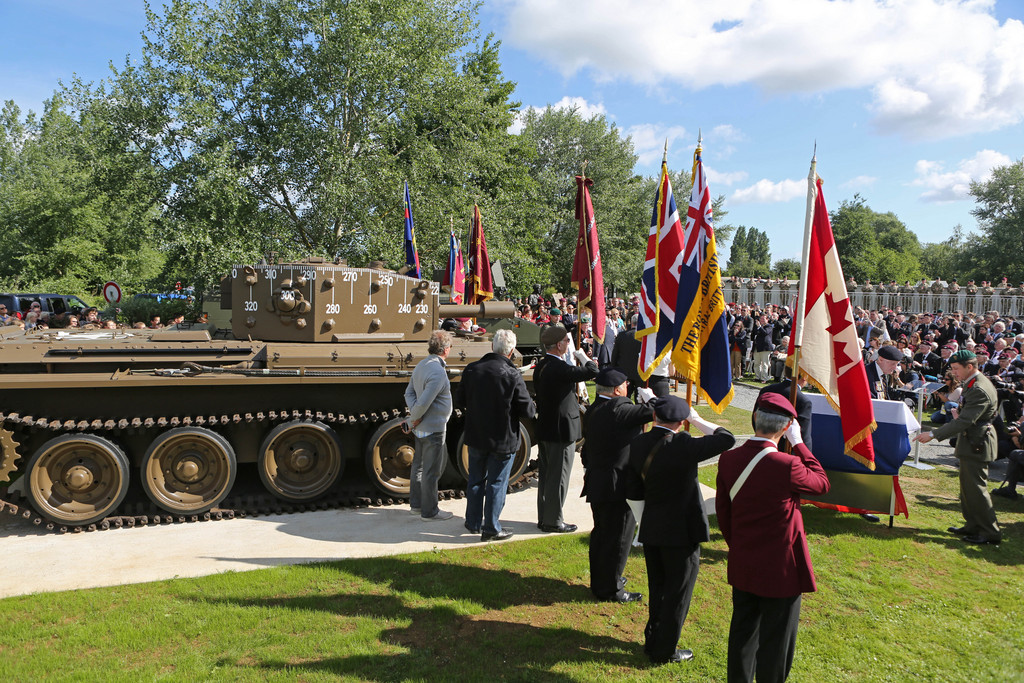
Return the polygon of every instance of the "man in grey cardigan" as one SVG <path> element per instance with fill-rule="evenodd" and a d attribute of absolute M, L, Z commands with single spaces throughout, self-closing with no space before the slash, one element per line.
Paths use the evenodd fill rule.
<path fill-rule="evenodd" d="M 424 521 L 440 521 L 452 518 L 454 513 L 438 509 L 438 481 L 444 469 L 446 454 L 445 442 L 446 424 L 452 412 L 452 398 L 445 360 L 449 354 L 452 344 L 452 335 L 445 331 L 434 331 L 428 342 L 429 357 L 416 364 L 405 393 L 405 398 L 410 414 L 403 427 L 406 431 L 411 430 L 415 437 L 415 451 L 410 472 L 410 505 L 412 514 L 419 514 Z"/>

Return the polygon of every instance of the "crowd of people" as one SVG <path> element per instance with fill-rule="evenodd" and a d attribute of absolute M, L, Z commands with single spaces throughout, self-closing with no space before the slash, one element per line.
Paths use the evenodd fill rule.
<path fill-rule="evenodd" d="M 100 310 L 95 307 L 88 307 L 78 312 L 66 311 L 55 313 L 48 313 L 42 310 L 41 304 L 37 301 L 32 301 L 24 313 L 8 311 L 7 305 L 0 304 L 0 326 L 15 326 L 26 331 L 42 331 L 50 329 L 89 330 L 105 329 L 109 330 L 128 329 L 160 329 L 164 327 L 172 327 L 184 322 L 184 314 L 175 314 L 166 325 L 162 322 L 162 316 L 155 314 L 150 318 L 149 323 L 139 321 L 132 324 L 120 323 L 113 317 L 103 317 Z"/>

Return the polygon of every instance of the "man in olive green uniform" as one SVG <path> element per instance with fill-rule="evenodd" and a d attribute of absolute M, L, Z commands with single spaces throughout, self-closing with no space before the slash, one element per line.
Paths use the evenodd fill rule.
<path fill-rule="evenodd" d="M 926 443 L 934 439 L 943 440 L 952 436 L 957 436 L 954 454 L 960 461 L 959 479 L 961 507 L 965 522 L 964 527 L 950 527 L 949 531 L 962 537 L 964 541 L 977 544 L 998 544 L 1001 540 L 1001 534 L 987 486 L 988 464 L 997 458 L 997 434 L 991 423 L 997 412 L 998 402 L 996 391 L 990 380 L 979 372 L 977 356 L 971 351 L 963 349 L 949 357 L 949 369 L 963 387 L 959 407 L 953 411 L 953 420 L 930 431 L 919 434 L 915 440 Z"/>

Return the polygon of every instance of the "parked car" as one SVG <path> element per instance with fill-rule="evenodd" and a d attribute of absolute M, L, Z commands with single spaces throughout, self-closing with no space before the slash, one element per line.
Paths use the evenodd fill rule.
<path fill-rule="evenodd" d="M 76 296 L 47 293 L 0 293 L 0 303 L 7 306 L 8 311 L 23 318 L 28 311 L 32 303 L 38 302 L 44 315 L 57 314 L 69 312 L 77 315 L 89 305 Z"/>

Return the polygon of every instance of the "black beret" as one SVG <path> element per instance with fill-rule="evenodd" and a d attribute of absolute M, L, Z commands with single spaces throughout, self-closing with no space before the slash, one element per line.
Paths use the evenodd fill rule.
<path fill-rule="evenodd" d="M 667 423 L 679 422 L 687 419 L 689 415 L 690 411 L 689 407 L 683 399 L 679 397 L 671 395 L 659 397 L 654 401 L 654 412 L 659 421 Z"/>
<path fill-rule="evenodd" d="M 894 346 L 889 345 L 883 346 L 879 349 L 879 356 L 880 358 L 892 361 L 901 361 L 904 357 L 903 351 Z"/>
<path fill-rule="evenodd" d="M 560 324 L 554 324 L 544 327 L 541 331 L 541 342 L 546 346 L 552 346 L 562 341 L 568 334 L 566 328 Z"/>
<path fill-rule="evenodd" d="M 617 387 L 627 381 L 627 376 L 617 368 L 609 366 L 600 370 L 596 376 L 594 384 L 606 387 Z"/>

